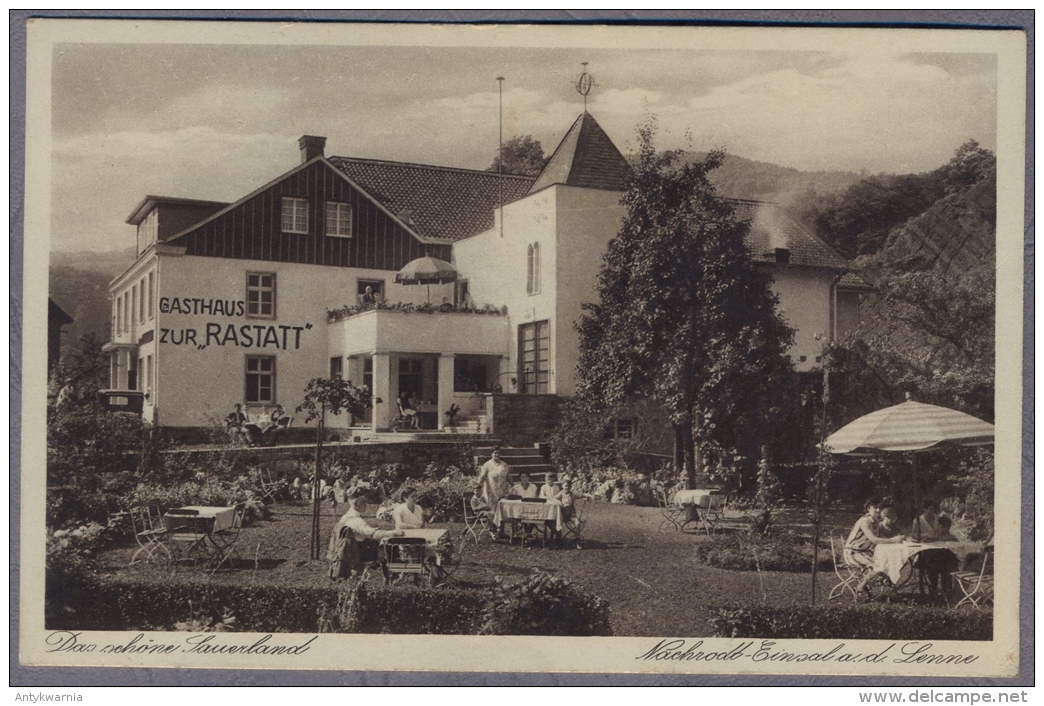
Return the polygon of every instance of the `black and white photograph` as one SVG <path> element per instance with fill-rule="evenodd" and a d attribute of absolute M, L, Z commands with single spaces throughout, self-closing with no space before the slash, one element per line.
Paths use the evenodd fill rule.
<path fill-rule="evenodd" d="M 28 25 L 24 317 L 22 353 L 20 661 L 45 666 L 1015 677 L 1019 666 L 1025 38 L 1021 32 L 922 29 L 199 22 L 41 19 Z"/>

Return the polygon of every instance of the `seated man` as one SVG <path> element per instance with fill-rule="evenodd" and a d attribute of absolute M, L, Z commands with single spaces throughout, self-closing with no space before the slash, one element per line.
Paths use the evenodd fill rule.
<path fill-rule="evenodd" d="M 929 500 L 923 503 L 921 515 L 916 518 L 913 522 L 910 529 L 909 536 L 916 540 L 930 540 L 935 538 L 939 531 L 938 522 L 938 506 L 935 501 Z"/>
<path fill-rule="evenodd" d="M 529 474 L 524 471 L 520 473 L 520 480 L 511 489 L 510 493 L 525 498 L 538 498 L 538 490 L 536 485 L 530 482 Z"/>
<path fill-rule="evenodd" d="M 395 522 L 395 526 L 397 530 L 409 529 L 420 529 L 424 527 L 426 522 L 424 509 L 416 503 L 416 490 L 412 488 L 408 488 L 402 491 L 402 503 L 396 506 L 392 512 L 392 516 Z"/>
<path fill-rule="evenodd" d="M 232 439 L 241 441 L 245 443 L 250 443 L 250 438 L 245 427 L 249 420 L 247 416 L 242 409 L 242 404 L 237 403 L 233 412 L 229 413 L 225 420 L 226 431 Z"/>
<path fill-rule="evenodd" d="M 347 528 L 352 534 L 359 547 L 360 560 L 364 562 L 377 560 L 377 545 L 379 540 L 389 537 L 399 537 L 404 536 L 404 532 L 400 530 L 379 530 L 371 526 L 362 516 L 367 507 L 366 499 L 362 491 L 356 488 L 349 492 L 347 500 L 349 510 L 343 515 L 335 526 L 333 534 L 334 539 L 339 536 L 342 528 Z"/>

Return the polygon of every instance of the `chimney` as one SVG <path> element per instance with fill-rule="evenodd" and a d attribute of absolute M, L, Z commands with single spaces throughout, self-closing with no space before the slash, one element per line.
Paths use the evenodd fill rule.
<path fill-rule="evenodd" d="M 774 249 L 775 263 L 785 265 L 790 263 L 790 252 L 788 248 L 782 247 L 778 247 Z"/>
<path fill-rule="evenodd" d="M 326 137 L 318 136 L 304 135 L 299 140 L 299 145 L 302 157 L 302 163 L 305 163 L 317 157 L 324 156 Z"/>

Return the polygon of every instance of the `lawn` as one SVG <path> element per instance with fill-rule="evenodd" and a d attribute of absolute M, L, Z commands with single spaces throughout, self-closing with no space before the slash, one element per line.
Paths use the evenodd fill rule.
<path fill-rule="evenodd" d="M 470 540 L 463 546 L 462 563 L 452 580 L 464 585 L 490 585 L 499 577 L 512 582 L 539 568 L 571 581 L 610 602 L 613 633 L 625 636 L 709 636 L 716 606 L 732 601 L 778 605 L 801 604 L 809 602 L 811 582 L 809 573 L 728 571 L 707 566 L 695 559 L 694 546 L 708 539 L 703 535 L 658 532 L 662 518 L 659 509 L 591 502 L 583 549 L 551 549 L 537 545 L 509 546 L 483 538 L 477 546 Z M 98 568 L 104 573 L 160 582 L 207 582 L 301 586 L 329 586 L 326 560 L 308 560 L 311 507 L 309 503 L 269 505 L 270 517 L 243 528 L 237 546 L 242 559 L 233 570 L 222 570 L 212 576 L 190 567 L 180 567 L 173 573 L 159 563 L 126 566 L 136 547 L 131 543 L 99 555 Z M 323 554 L 330 531 L 345 508 L 334 509 L 328 501 L 322 504 Z M 803 512 L 782 512 L 780 522 L 802 535 L 809 531 Z M 830 522 L 835 535 L 855 519 L 854 513 L 838 513 Z M 819 600 L 829 592 L 833 579 L 832 572 L 819 572 Z M 460 548 L 461 523 L 442 523 L 433 526 L 448 528 Z M 743 521 L 735 516 L 723 527 L 726 532 L 740 531 Z M 390 527 L 370 517 L 371 525 Z"/>

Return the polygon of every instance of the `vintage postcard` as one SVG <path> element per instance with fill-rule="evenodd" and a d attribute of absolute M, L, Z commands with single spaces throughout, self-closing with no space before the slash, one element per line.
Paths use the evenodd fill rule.
<path fill-rule="evenodd" d="M 1023 252 L 1026 38 L 1020 31 L 813 28 L 354 24 L 41 19 L 28 22 L 23 311 L 19 645 L 24 666 L 963 677 L 1018 676 L 1020 606 Z"/>

